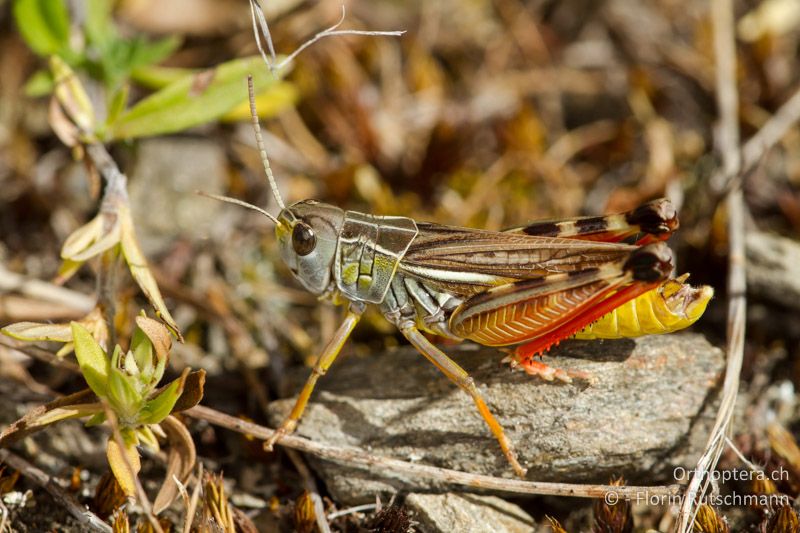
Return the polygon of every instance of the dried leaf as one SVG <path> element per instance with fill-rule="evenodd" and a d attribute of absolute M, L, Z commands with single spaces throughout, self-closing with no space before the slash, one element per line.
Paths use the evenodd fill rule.
<path fill-rule="evenodd" d="M 0 330 L 1 333 L 18 340 L 29 342 L 41 342 L 45 341 L 60 342 L 72 342 L 72 333 L 70 324 L 51 324 L 31 322 L 20 322 L 6 326 Z"/>
<path fill-rule="evenodd" d="M 84 262 L 110 249 L 121 241 L 121 224 L 120 217 L 108 212 L 102 212 L 89 222 L 76 230 L 66 239 L 61 251 L 62 259 L 74 262 Z"/>
<path fill-rule="evenodd" d="M 20 476 L 20 472 L 16 470 L 9 472 L 6 471 L 6 465 L 0 465 L 0 495 L 5 494 L 13 490 Z"/>
<path fill-rule="evenodd" d="M 76 126 L 67 116 L 64 112 L 57 99 L 52 96 L 48 106 L 48 121 L 55 134 L 64 145 L 70 148 L 77 148 L 80 144 L 80 132 Z"/>
<path fill-rule="evenodd" d="M 147 262 L 136 238 L 133 222 L 128 208 L 124 206 L 119 208 L 119 217 L 121 221 L 121 237 L 122 251 L 132 276 L 154 308 L 157 316 L 165 323 L 182 343 L 183 338 L 176 323 L 167 308 L 154 277 L 149 269 Z"/>
<path fill-rule="evenodd" d="M 167 329 L 159 322 L 144 316 L 136 316 L 136 323 L 137 325 L 151 342 L 158 358 L 163 359 L 167 359 L 171 348 L 171 338 Z"/>
<path fill-rule="evenodd" d="M 127 498 L 116 478 L 113 474 L 107 471 L 103 475 L 97 485 L 94 496 L 90 508 L 97 514 L 104 519 L 110 516 L 126 502 Z"/>
<path fill-rule="evenodd" d="M 57 356 L 62 357 L 72 351 L 72 331 L 70 323 L 52 323 L 20 322 L 6 326 L 0 332 L 10 337 L 26 342 L 38 342 L 49 341 L 67 343 L 57 352 Z M 93 336 L 102 347 L 108 340 L 108 329 L 99 307 L 95 307 L 89 314 L 77 322 L 91 332 Z"/>
<path fill-rule="evenodd" d="M 113 436 L 110 436 L 107 445 L 107 459 L 113 473 L 124 493 L 129 497 L 136 497 L 136 487 L 135 476 L 137 476 L 141 468 L 141 463 L 139 454 L 136 448 L 136 440 L 134 434 L 123 429 L 122 433 L 124 448 L 120 448 Z"/>
<path fill-rule="evenodd" d="M 153 504 L 153 510 L 157 514 L 169 507 L 179 493 L 178 486 L 175 481 L 175 477 L 183 483 L 187 480 L 196 462 L 196 453 L 194 443 L 188 430 L 183 423 L 173 416 L 169 416 L 162 421 L 160 425 L 166 434 L 169 445 L 166 474 L 164 482 Z"/>
<path fill-rule="evenodd" d="M 108 357 L 97 342 L 86 328 L 77 322 L 71 323 L 75 353 L 83 376 L 90 388 L 100 397 L 105 397 L 107 393 L 110 365 Z"/>
<path fill-rule="evenodd" d="M 91 102 L 81 82 L 69 66 L 59 56 L 50 56 L 50 67 L 53 74 L 55 85 L 54 95 L 67 115 L 78 127 L 82 133 L 91 134 L 95 131 L 95 116 Z"/>
<path fill-rule="evenodd" d="M 198 404 L 203 399 L 206 371 L 202 369 L 193 372 L 188 375 L 184 384 L 183 392 L 178 400 L 173 407 L 171 413 L 177 413 L 191 408 Z"/>
<path fill-rule="evenodd" d="M 91 390 L 85 390 L 63 397 L 32 409 L 24 416 L 4 429 L 0 435 L 0 447 L 6 447 L 56 421 L 79 417 L 86 416 L 102 411 L 102 406 L 93 400 L 97 400 Z"/>

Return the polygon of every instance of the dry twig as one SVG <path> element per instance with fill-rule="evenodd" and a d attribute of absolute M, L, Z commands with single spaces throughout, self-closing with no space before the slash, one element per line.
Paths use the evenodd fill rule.
<path fill-rule="evenodd" d="M 620 486 L 526 481 L 473 474 L 409 462 L 370 454 L 358 449 L 335 446 L 316 442 L 292 435 L 286 435 L 280 440 L 280 445 L 312 454 L 325 459 L 378 471 L 390 471 L 451 484 L 511 493 L 565 496 L 591 498 L 601 498 L 610 492 L 622 499 L 649 496 L 674 496 L 680 492 L 680 486 L 676 485 L 644 487 L 640 486 Z M 267 439 L 274 433 L 272 429 L 237 418 L 207 407 L 198 405 L 182 413 L 246 435 L 251 435 L 259 439 Z"/>

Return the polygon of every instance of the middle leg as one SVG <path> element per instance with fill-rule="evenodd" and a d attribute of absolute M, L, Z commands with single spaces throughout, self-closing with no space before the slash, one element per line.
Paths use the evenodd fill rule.
<path fill-rule="evenodd" d="M 402 333 L 415 348 L 450 379 L 471 396 L 476 405 L 479 412 L 498 442 L 505 456 L 518 476 L 524 478 L 527 470 L 520 465 L 512 445 L 506 436 L 502 427 L 491 413 L 474 381 L 467 372 L 424 337 L 414 325 L 406 325 L 400 328 Z"/>

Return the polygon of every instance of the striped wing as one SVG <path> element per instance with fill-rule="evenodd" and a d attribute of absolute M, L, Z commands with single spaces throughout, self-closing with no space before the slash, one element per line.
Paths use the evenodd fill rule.
<path fill-rule="evenodd" d="M 537 221 L 526 226 L 508 229 L 507 232 L 539 236 L 554 236 L 584 240 L 610 242 L 623 242 L 640 245 L 665 240 L 679 227 L 676 209 L 669 200 L 662 198 L 647 203 L 627 212 L 613 215 L 580 217 L 571 219 Z"/>
<path fill-rule="evenodd" d="M 552 343 L 569 336 L 615 308 L 653 288 L 668 277 L 672 267 L 670 251 L 663 242 L 636 249 L 626 260 L 578 271 L 554 274 L 495 287 L 469 298 L 453 311 L 448 325 L 455 335 L 486 345 L 499 346 L 526 342 L 532 344 L 526 347 L 532 351 L 545 351 Z"/>
<path fill-rule="evenodd" d="M 404 275 L 417 279 L 427 285 L 460 297 L 468 297 L 485 291 L 490 288 L 519 281 L 540 278 L 549 274 L 575 272 L 597 268 L 605 264 L 623 261 L 637 248 L 630 245 L 528 235 L 520 233 L 496 232 L 444 226 L 435 224 L 421 223 L 417 225 L 419 232 L 400 264 L 399 269 Z"/>

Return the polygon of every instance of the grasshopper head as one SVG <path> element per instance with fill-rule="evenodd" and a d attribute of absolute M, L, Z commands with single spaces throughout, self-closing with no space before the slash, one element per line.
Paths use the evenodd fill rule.
<path fill-rule="evenodd" d="M 338 236 L 344 220 L 344 211 L 340 208 L 313 200 L 303 200 L 283 209 L 278 216 L 278 222 L 276 226 L 276 234 L 282 259 L 295 276 L 308 291 L 318 295 L 323 294 L 328 288 L 331 282 L 332 267 L 336 251 Z"/>

